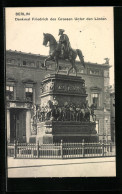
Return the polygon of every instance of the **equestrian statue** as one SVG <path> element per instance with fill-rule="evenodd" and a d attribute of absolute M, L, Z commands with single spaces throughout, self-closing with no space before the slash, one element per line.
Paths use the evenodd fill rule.
<path fill-rule="evenodd" d="M 59 34 L 57 35 L 60 35 L 59 42 L 57 42 L 53 35 L 48 33 L 43 33 L 43 45 L 46 46 L 49 44 L 49 48 L 50 48 L 49 52 L 49 56 L 44 61 L 44 66 L 47 70 L 46 63 L 46 62 L 52 60 L 56 62 L 57 74 L 59 71 L 59 59 L 68 60 L 70 61 L 71 65 L 72 65 L 70 69 L 68 70 L 67 75 L 69 75 L 70 71 L 73 69 L 75 69 L 76 75 L 77 77 L 77 68 L 75 62 L 77 56 L 78 54 L 81 63 L 84 68 L 85 68 L 84 60 L 84 56 L 82 55 L 82 51 L 80 49 L 76 49 L 76 50 L 71 48 L 70 42 L 68 36 L 65 34 L 63 29 L 59 29 Z"/>

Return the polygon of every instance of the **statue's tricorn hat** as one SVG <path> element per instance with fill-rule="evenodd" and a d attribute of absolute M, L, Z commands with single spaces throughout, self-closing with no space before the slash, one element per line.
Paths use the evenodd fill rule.
<path fill-rule="evenodd" d="M 60 32 L 64 32 L 66 30 L 60 29 L 59 30 L 59 35 L 60 33 Z"/>

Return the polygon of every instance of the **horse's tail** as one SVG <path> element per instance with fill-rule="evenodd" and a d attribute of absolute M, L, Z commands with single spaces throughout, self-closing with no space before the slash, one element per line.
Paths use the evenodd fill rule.
<path fill-rule="evenodd" d="M 78 56 L 81 62 L 85 69 L 84 57 L 81 50 L 80 49 L 76 49 Z"/>

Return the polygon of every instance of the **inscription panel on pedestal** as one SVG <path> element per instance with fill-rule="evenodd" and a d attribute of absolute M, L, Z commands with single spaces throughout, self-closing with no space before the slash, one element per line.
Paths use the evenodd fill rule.
<path fill-rule="evenodd" d="M 42 82 L 42 88 L 41 86 L 42 91 L 42 95 L 43 93 L 52 92 L 64 92 L 71 93 L 86 94 L 85 85 L 85 84 L 84 80 L 80 78 L 76 81 L 76 77 L 72 78 L 72 81 L 70 77 L 70 76 L 63 75 L 59 75 L 60 79 L 54 80 L 56 79 L 48 79 L 47 81 L 47 79 Z"/>

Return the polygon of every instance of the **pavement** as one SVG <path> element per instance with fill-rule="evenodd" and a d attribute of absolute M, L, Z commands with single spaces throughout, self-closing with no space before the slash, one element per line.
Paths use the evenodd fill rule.
<path fill-rule="evenodd" d="M 9 157 L 8 158 L 7 165 L 8 175 L 9 179 L 11 177 L 15 178 L 16 177 L 20 178 L 24 177 L 115 177 L 116 175 L 116 158 L 114 157 L 91 158 L 69 159 L 16 159 Z"/>

